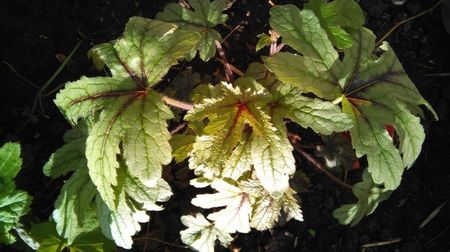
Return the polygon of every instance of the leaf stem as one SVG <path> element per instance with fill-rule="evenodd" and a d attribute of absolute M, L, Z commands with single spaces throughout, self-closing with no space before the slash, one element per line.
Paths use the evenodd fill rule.
<path fill-rule="evenodd" d="M 225 76 L 227 80 L 228 83 L 233 83 L 234 81 L 233 71 L 232 70 L 229 63 L 228 62 L 223 49 L 220 42 L 216 40 L 215 42 L 219 55 L 223 62 L 225 71 Z"/>
<path fill-rule="evenodd" d="M 184 110 L 188 111 L 193 109 L 193 104 L 177 100 L 173 98 L 163 95 L 162 94 L 162 98 L 165 103 L 170 106 L 178 108 Z"/>
<path fill-rule="evenodd" d="M 344 182 L 338 178 L 333 174 L 330 172 L 325 168 L 324 168 L 322 164 L 312 156 L 300 148 L 297 143 L 292 143 L 293 146 L 296 151 L 300 154 L 308 161 L 312 164 L 315 169 L 321 172 L 322 172 L 328 177 L 338 184 L 347 189 L 352 189 L 352 186 Z"/>

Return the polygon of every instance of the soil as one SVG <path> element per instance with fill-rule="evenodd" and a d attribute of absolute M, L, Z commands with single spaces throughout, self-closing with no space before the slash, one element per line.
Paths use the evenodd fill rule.
<path fill-rule="evenodd" d="M 423 122 L 427 135 L 420 157 L 412 168 L 405 172 L 401 186 L 371 215 L 352 228 L 338 224 L 331 215 L 333 210 L 352 199 L 351 195 L 322 174 L 317 173 L 298 156 L 299 165 L 312 180 L 308 192 L 300 194 L 305 222 L 292 221 L 269 232 L 252 232 L 248 234 L 239 234 L 233 246 L 244 251 L 361 251 L 364 245 L 380 242 L 389 242 L 384 247 L 376 244 L 364 251 L 450 251 L 450 203 L 446 204 L 436 216 L 423 228 L 419 228 L 420 224 L 440 205 L 448 201 L 450 197 L 450 117 L 450 36 L 443 27 L 439 7 L 432 12 L 399 27 L 388 39 L 403 64 L 405 69 L 422 94 L 436 110 L 440 118 L 439 122 L 433 122 L 431 116 Z M 50 0 L 33 1 L 23 0 L 1 0 L 0 5 L 0 77 L 2 84 L 0 94 L 0 144 L 9 141 L 20 141 L 23 149 L 24 166 L 16 181 L 18 187 L 28 191 L 34 198 L 30 222 L 47 220 L 52 211 L 52 207 L 63 181 L 49 179 L 42 174 L 42 167 L 52 152 L 62 145 L 62 136 L 69 126 L 52 101 L 56 93 L 46 94 L 68 81 L 76 80 L 82 75 L 99 75 L 85 55 L 89 48 L 96 44 L 117 38 L 120 34 L 129 17 L 137 15 L 152 18 L 169 1 L 121 0 L 68 0 L 64 1 Z M 224 47 L 230 63 L 244 70 L 250 62 L 257 60 L 268 51 L 263 50 L 258 54 L 253 53 L 258 34 L 268 31 L 269 6 L 266 0 L 237 0 L 228 11 L 229 19 L 226 26 L 220 28 L 221 34 L 226 35 L 236 26 L 241 25 L 228 39 Z M 377 36 L 382 36 L 396 23 L 431 7 L 434 1 L 408 0 L 401 5 L 394 5 L 392 0 L 361 0 L 360 4 L 364 9 L 367 20 L 366 26 L 373 30 Z M 145 237 L 150 236 L 180 245 L 178 231 L 181 227 L 179 219 L 181 208 L 187 205 L 192 196 L 181 182 L 174 186 L 175 196 L 165 212 L 153 214 L 150 225 L 144 225 L 133 251 L 143 251 Z M 42 94 L 35 110 L 31 111 L 38 90 L 15 74 L 7 65 L 13 66 L 18 73 L 39 87 L 46 82 L 80 39 L 84 41 L 63 70 Z M 174 247 L 149 239 L 146 251 L 179 251 Z M 216 62 L 206 64 L 195 61 L 194 69 L 204 74 L 222 67 Z M 182 174 L 181 164 L 170 167 L 174 178 L 179 179 L 190 174 Z M 0 251 L 16 251 L 19 249 L 0 245 Z M 273 2 L 300 4 L 299 0 L 285 0 Z M 28 125 L 20 130 L 28 119 Z"/>

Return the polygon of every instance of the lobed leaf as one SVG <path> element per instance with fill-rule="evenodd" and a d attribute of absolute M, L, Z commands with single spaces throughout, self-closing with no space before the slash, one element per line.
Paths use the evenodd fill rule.
<path fill-rule="evenodd" d="M 188 2 L 193 9 L 193 10 L 185 8 L 179 4 L 174 3 L 170 3 L 165 7 L 164 11 L 157 14 L 156 19 L 162 20 L 168 22 L 172 22 L 192 30 L 201 32 L 202 36 L 196 46 L 192 48 L 189 58 L 190 59 L 195 57 L 197 50 L 199 53 L 200 57 L 203 61 L 207 61 L 216 54 L 216 50 L 215 41 L 221 41 L 221 35 L 213 28 L 219 24 L 223 24 L 228 19 L 227 15 L 222 13 L 226 8 L 227 2 L 224 0 L 215 0 L 211 2 L 208 0 L 188 0 Z"/>
<path fill-rule="evenodd" d="M 79 81 L 67 84 L 65 89 L 58 94 L 55 101 L 71 122 L 75 124 L 79 118 L 86 118 L 95 114 L 95 119 L 86 142 L 86 149 L 85 153 L 90 176 L 102 198 L 110 209 L 115 209 L 118 203 L 118 196 L 114 189 L 118 185 L 117 176 L 117 170 L 120 165 L 117 158 L 118 155 L 123 157 L 131 175 L 139 179 L 148 186 L 155 186 L 161 175 L 161 166 L 169 163 L 171 159 L 171 148 L 168 142 L 170 135 L 167 129 L 166 121 L 174 116 L 168 107 L 163 104 L 161 96 L 151 89 L 168 72 L 170 67 L 186 56 L 190 50 L 200 40 L 200 34 L 193 31 L 177 30 L 175 24 L 135 17 L 127 23 L 123 37 L 115 42 L 99 45 L 90 52 L 99 60 L 103 60 L 111 71 L 112 77 L 83 78 Z"/>
<path fill-rule="evenodd" d="M 180 232 L 182 241 L 196 251 L 203 252 L 213 252 L 216 239 L 220 239 L 219 240 L 223 246 L 227 246 L 233 239 L 229 234 L 217 228 L 207 220 L 201 213 L 197 213 L 195 217 L 193 216 L 185 215 L 181 217 L 181 222 L 188 228 Z"/>
<path fill-rule="evenodd" d="M 333 215 L 341 224 L 346 225 L 354 226 L 365 216 L 372 214 L 377 207 L 379 203 L 389 198 L 391 193 L 389 190 L 378 187 L 372 180 L 370 176 L 367 172 L 363 172 L 363 181 L 358 183 L 353 186 L 352 190 L 354 194 L 358 199 L 357 203 L 353 204 L 347 204 L 343 205 L 339 208 L 333 211 Z"/>

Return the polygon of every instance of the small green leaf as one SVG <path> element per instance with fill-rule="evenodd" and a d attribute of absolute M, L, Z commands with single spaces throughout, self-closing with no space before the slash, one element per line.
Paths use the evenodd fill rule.
<path fill-rule="evenodd" d="M 352 46 L 352 36 L 345 30 L 352 29 L 361 29 L 364 23 L 365 19 L 362 9 L 359 6 L 354 0 L 335 0 L 328 3 L 326 0 L 312 0 L 305 4 L 305 9 L 309 9 L 313 11 L 320 21 L 322 28 L 326 31 L 329 38 L 333 45 L 340 49 L 349 48 Z"/>
<path fill-rule="evenodd" d="M 172 154 L 176 162 L 179 163 L 188 158 L 190 152 L 192 151 L 194 142 L 196 137 L 194 135 L 174 134 L 170 140 L 170 143 L 173 151 Z"/>
<path fill-rule="evenodd" d="M 5 143 L 0 149 L 0 177 L 4 178 L 7 180 L 14 179 L 17 174 L 20 170 L 22 165 L 22 159 L 20 158 L 20 154 L 21 150 L 20 145 L 16 143 Z"/>
<path fill-rule="evenodd" d="M 196 216 L 185 215 L 181 217 L 181 222 L 188 228 L 180 232 L 182 242 L 187 245 L 196 251 L 203 252 L 215 252 L 214 247 L 216 239 L 219 239 L 222 245 L 226 247 L 233 239 L 230 235 L 222 230 L 217 228 L 206 219 L 201 213 L 197 213 Z"/>
<path fill-rule="evenodd" d="M 64 138 L 65 144 L 51 155 L 49 159 L 43 168 L 44 175 L 54 178 L 65 175 L 69 172 L 78 170 L 87 167 L 87 164 L 85 154 L 85 145 L 86 139 L 88 135 L 88 127 L 86 122 L 82 121 L 76 126 L 65 133 Z"/>
<path fill-rule="evenodd" d="M 256 45 L 256 52 L 257 52 L 263 48 L 267 46 L 271 45 L 272 41 L 272 39 L 270 35 L 263 33 L 264 34 L 260 34 L 257 36 L 259 39 Z"/>
<path fill-rule="evenodd" d="M 101 233 L 99 229 L 95 229 L 89 232 L 87 232 L 81 235 L 70 245 L 65 242 L 63 237 L 59 236 L 56 231 L 55 223 L 52 222 L 48 223 L 43 223 L 32 226 L 31 231 L 31 236 L 39 243 L 39 247 L 38 252 L 61 252 L 67 250 L 71 252 L 85 252 L 89 251 L 96 252 L 110 252 L 115 251 L 113 243 L 105 238 Z"/>
<path fill-rule="evenodd" d="M 363 172 L 363 181 L 358 183 L 354 185 L 352 190 L 354 194 L 358 199 L 357 203 L 353 204 L 349 204 L 343 205 L 339 208 L 334 211 L 333 215 L 341 224 L 346 225 L 354 226 L 365 216 L 372 214 L 377 207 L 379 203 L 389 198 L 391 191 L 378 187 L 372 180 L 370 176 L 367 172 Z"/>
<path fill-rule="evenodd" d="M 213 28 L 219 24 L 223 24 L 228 19 L 227 15 L 222 13 L 226 8 L 227 3 L 226 0 L 215 0 L 211 2 L 208 0 L 187 0 L 193 9 L 193 10 L 188 9 L 183 7 L 179 4 L 174 3 L 170 3 L 165 7 L 164 11 L 157 14 L 156 19 L 162 20 L 168 22 L 172 22 L 190 29 L 201 32 L 202 36 L 198 43 L 191 51 L 191 55 L 188 59 L 193 59 L 198 49 L 200 57 L 203 61 L 207 61 L 216 54 L 215 40 L 220 41 L 222 36 L 216 31 Z"/>

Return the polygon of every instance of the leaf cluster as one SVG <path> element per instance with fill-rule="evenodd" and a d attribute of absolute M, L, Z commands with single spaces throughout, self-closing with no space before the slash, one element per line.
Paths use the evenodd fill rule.
<path fill-rule="evenodd" d="M 424 115 L 423 106 L 434 112 L 408 77 L 394 52 L 386 41 L 378 45 L 375 35 L 363 26 L 365 21 L 361 8 L 352 0 L 310 0 L 302 10 L 293 5 L 275 5 L 270 12 L 271 36 L 262 35 L 257 49 L 270 44 L 271 54 L 250 65 L 243 76 L 232 82 L 205 83 L 195 74 L 181 74 L 171 83 L 183 83 L 183 77 L 195 83 L 186 85 L 194 89 L 182 92 L 192 103 L 177 100 L 166 95 L 180 87 L 165 88 L 166 78 L 172 67 L 183 61 L 190 61 L 197 55 L 205 62 L 216 55 L 216 44 L 222 39 L 215 27 L 226 22 L 227 0 L 187 0 L 188 6 L 171 3 L 153 19 L 132 17 L 127 24 L 121 38 L 93 47 L 88 53 L 97 68 L 106 70 L 107 76 L 87 77 L 68 83 L 56 96 L 55 102 L 73 128 L 64 135 L 65 144 L 52 155 L 44 167 L 44 173 L 51 178 L 63 177 L 67 179 L 62 187 L 49 222 L 37 225 L 31 231 L 33 237 L 40 245 L 39 251 L 111 251 L 115 245 L 128 249 L 132 249 L 133 237 L 150 218 L 149 212 L 164 210 L 160 203 L 168 201 L 172 194 L 170 186 L 162 177 L 163 167 L 174 161 L 181 163 L 185 160 L 195 176 L 189 183 L 196 188 L 210 187 L 210 193 L 197 194 L 190 203 L 204 210 L 193 215 L 183 215 L 180 220 L 187 228 L 180 232 L 182 242 L 198 251 L 213 251 L 217 239 L 223 247 L 231 243 L 235 232 L 248 233 L 251 229 L 266 230 L 293 219 L 303 221 L 303 213 L 291 179 L 298 169 L 287 123 L 310 129 L 332 145 L 318 153 L 329 162 L 339 156 L 339 166 L 349 166 L 359 159 L 367 159 L 367 166 L 362 173 L 362 181 L 352 186 L 357 203 L 344 205 L 332 213 L 340 223 L 354 225 L 368 215 L 398 187 L 405 168 L 411 167 L 420 153 L 425 136 L 420 120 Z M 0 210 L 12 216 L 7 220 L 0 219 L 0 241 L 14 241 L 8 230 L 17 225 L 18 218 L 26 212 L 31 199 L 27 194 L 16 189 L 11 181 L 20 167 L 17 147 L 8 145 L 0 150 L 0 181 L 9 191 L 0 194 Z M 170 134 L 167 123 L 174 118 L 188 124 L 182 133 Z M 348 142 L 336 137 L 336 133 L 350 134 Z M 394 127 L 395 135 L 389 135 L 385 127 Z M 188 111 L 174 110 L 171 106 Z"/>

